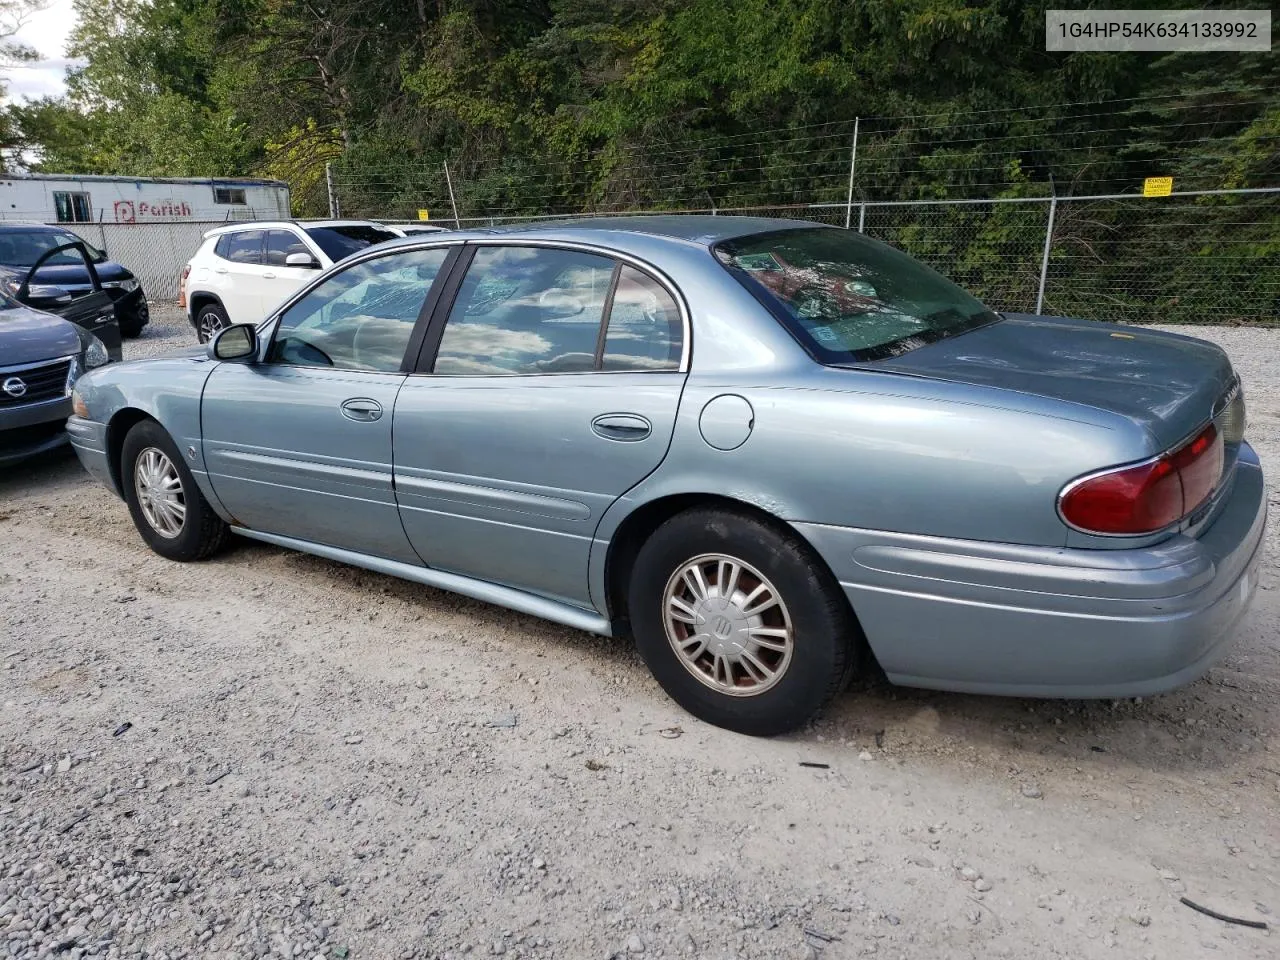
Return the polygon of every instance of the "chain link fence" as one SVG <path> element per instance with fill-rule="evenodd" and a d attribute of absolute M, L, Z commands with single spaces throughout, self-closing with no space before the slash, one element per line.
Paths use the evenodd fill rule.
<path fill-rule="evenodd" d="M 1127 195 L 920 201 L 889 201 L 588 213 L 560 219 L 661 214 L 710 214 L 791 218 L 849 227 L 904 250 L 948 277 L 997 310 L 1062 315 L 1132 323 L 1280 324 L 1280 188 L 1179 193 L 1151 198 Z M 458 218 L 461 228 L 513 225 L 542 218 L 523 215 Z"/>
<path fill-rule="evenodd" d="M 1176 194 L 1163 198 L 1117 197 L 1058 200 L 1043 292 L 1043 312 L 1125 322 L 1134 320 L 1171 323 L 1272 324 L 1280 322 L 1280 193 L 1279 189 Z"/>
<path fill-rule="evenodd" d="M 206 232 L 215 227 L 226 225 L 226 221 L 151 221 L 143 223 L 94 223 L 56 224 L 60 227 L 75 233 L 92 246 L 105 251 L 108 257 L 129 269 L 139 280 L 148 298 L 157 301 L 176 301 L 181 270 L 198 248 Z"/>
<path fill-rule="evenodd" d="M 800 219 L 858 230 L 904 250 L 955 281 L 997 310 L 1077 316 L 1132 323 L 1280 324 L 1280 188 L 1248 190 L 1177 193 L 1164 197 L 1111 196 L 920 201 L 887 201 L 590 213 L 559 217 L 563 219 L 652 214 L 716 214 Z M 61 224 L 133 271 L 152 300 L 176 300 L 180 272 L 210 228 L 226 225 L 223 221 L 171 221 L 133 224 Z M 516 225 L 546 218 L 532 215 L 435 218 L 430 223 L 468 228 Z"/>

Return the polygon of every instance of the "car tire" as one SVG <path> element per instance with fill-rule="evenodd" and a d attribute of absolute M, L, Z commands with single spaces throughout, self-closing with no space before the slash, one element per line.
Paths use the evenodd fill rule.
<path fill-rule="evenodd" d="M 121 455 L 121 486 L 133 521 L 143 539 L 157 554 L 176 561 L 195 561 L 210 557 L 226 544 L 230 536 L 229 526 L 214 512 L 197 486 L 176 445 L 167 432 L 156 421 L 144 420 L 135 425 L 125 437 Z"/>
<path fill-rule="evenodd" d="M 144 299 L 133 316 L 118 315 L 119 323 L 122 337 L 132 339 L 141 336 L 143 330 L 149 321 L 149 309 Z"/>
<path fill-rule="evenodd" d="M 723 509 L 697 509 L 678 514 L 658 528 L 641 547 L 632 572 L 628 610 L 638 650 L 660 685 L 675 701 L 700 720 L 744 734 L 770 737 L 802 726 L 848 684 L 855 666 L 861 631 L 834 577 L 806 543 L 794 534 L 749 512 Z M 725 563 L 738 565 L 736 574 Z"/>
<path fill-rule="evenodd" d="M 207 305 L 199 311 L 196 321 L 196 330 L 199 342 L 207 344 L 218 331 L 232 325 L 226 311 L 217 303 Z"/>

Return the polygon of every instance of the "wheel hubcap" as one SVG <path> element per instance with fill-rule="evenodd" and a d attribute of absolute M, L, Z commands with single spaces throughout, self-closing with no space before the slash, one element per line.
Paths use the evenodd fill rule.
<path fill-rule="evenodd" d="M 140 453 L 135 464 L 135 488 L 141 510 L 148 523 L 160 536 L 170 539 L 177 537 L 181 533 L 185 519 L 185 500 L 181 479 L 173 463 L 165 452 L 150 446 Z"/>
<path fill-rule="evenodd" d="M 206 313 L 200 319 L 200 333 L 204 342 L 208 342 L 220 330 L 222 326 L 220 319 L 214 314 L 210 313 Z"/>
<path fill-rule="evenodd" d="M 788 610 L 774 587 L 759 571 L 738 559 L 723 554 L 708 554 L 696 557 L 677 569 L 667 583 L 663 599 L 665 634 L 682 664 L 701 682 L 719 692 L 734 696 L 754 696 L 768 690 L 782 678 L 790 662 L 795 642 Z"/>

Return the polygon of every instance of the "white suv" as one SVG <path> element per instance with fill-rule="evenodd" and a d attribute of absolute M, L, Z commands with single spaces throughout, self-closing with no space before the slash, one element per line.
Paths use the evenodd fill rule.
<path fill-rule="evenodd" d="M 217 228 L 205 234 L 202 244 L 182 271 L 179 299 L 201 342 L 207 342 L 217 330 L 235 323 L 258 323 L 317 272 L 373 244 L 398 239 L 398 235 L 380 224 L 367 221 L 336 221 L 279 222 L 249 221 Z"/>

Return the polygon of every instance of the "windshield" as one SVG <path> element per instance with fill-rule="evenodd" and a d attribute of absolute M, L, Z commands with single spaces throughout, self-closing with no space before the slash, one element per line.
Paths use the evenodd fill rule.
<path fill-rule="evenodd" d="M 69 232 L 32 230 L 28 231 L 0 231 L 0 262 L 9 265 L 30 267 L 47 251 L 65 244 L 77 242 L 84 243 L 93 262 L 103 262 L 106 254 Z M 77 250 L 65 250 L 46 261 L 46 265 L 83 265 L 83 259 Z"/>
<path fill-rule="evenodd" d="M 306 228 L 307 233 L 333 262 L 337 262 L 371 245 L 398 238 L 397 234 L 379 226 L 353 224 L 345 225 Z"/>
<path fill-rule="evenodd" d="M 898 250 L 854 232 L 831 228 L 799 228 L 752 235 L 718 243 L 714 254 L 771 310 L 821 363 L 836 364 L 882 359 L 996 321 L 999 316 L 944 277 Z"/>

